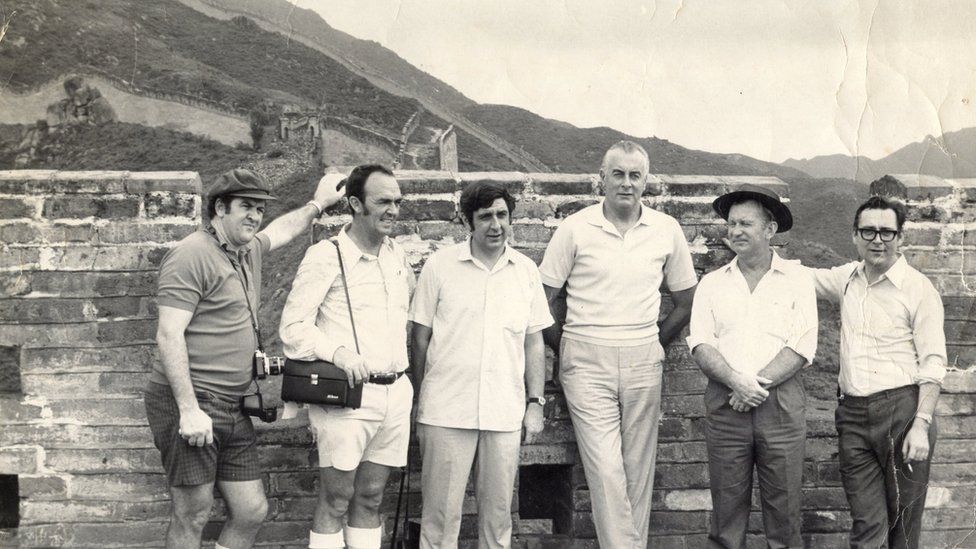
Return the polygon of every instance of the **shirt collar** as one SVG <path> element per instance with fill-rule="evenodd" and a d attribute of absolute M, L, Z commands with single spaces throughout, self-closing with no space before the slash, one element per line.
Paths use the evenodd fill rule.
<path fill-rule="evenodd" d="M 605 200 L 602 200 L 584 212 L 586 221 L 592 225 L 600 227 L 609 232 L 618 233 L 613 224 L 609 221 L 603 213 L 603 207 Z M 649 226 L 652 222 L 651 217 L 653 215 L 651 209 L 641 203 L 641 214 L 636 224 Z"/>
<path fill-rule="evenodd" d="M 898 258 L 892 266 L 880 277 L 878 281 L 887 278 L 897 288 L 901 291 L 908 265 L 904 255 L 899 254 Z M 865 270 L 865 262 L 862 260 L 854 271 L 852 271 L 851 277 L 858 276 L 863 277 L 866 283 L 867 280 Z"/>
<path fill-rule="evenodd" d="M 772 254 L 770 269 L 772 271 L 777 271 L 781 273 L 786 273 L 791 262 L 781 258 L 775 250 L 771 250 Z M 728 273 L 734 269 L 738 269 L 737 261 L 739 260 L 737 255 L 733 260 L 724 267 L 725 272 Z"/>
<path fill-rule="evenodd" d="M 362 258 L 373 259 L 378 257 L 373 256 L 362 251 L 358 246 L 349 236 L 347 232 L 349 225 L 345 225 L 335 237 L 345 259 L 353 262 L 357 262 Z M 392 251 L 392 241 L 388 236 L 384 236 L 380 249 L 382 255 L 384 248 L 388 251 Z"/>
<path fill-rule="evenodd" d="M 469 261 L 483 266 L 471 253 L 471 238 L 468 236 L 458 255 L 458 261 Z M 493 271 L 508 263 L 514 263 L 515 261 L 513 250 L 507 243 L 505 249 L 499 260 L 491 270 Z"/>

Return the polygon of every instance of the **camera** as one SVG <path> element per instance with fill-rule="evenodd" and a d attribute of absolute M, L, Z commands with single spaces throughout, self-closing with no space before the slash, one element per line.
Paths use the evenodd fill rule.
<path fill-rule="evenodd" d="M 273 406 L 265 406 L 262 393 L 258 392 L 241 396 L 240 407 L 245 416 L 256 417 L 267 423 L 274 422 L 277 418 L 277 408 Z"/>
<path fill-rule="evenodd" d="M 265 379 L 268 375 L 275 376 L 281 374 L 284 361 L 283 357 L 269 356 L 261 350 L 256 350 L 252 359 L 252 370 L 254 378 L 259 379 Z"/>

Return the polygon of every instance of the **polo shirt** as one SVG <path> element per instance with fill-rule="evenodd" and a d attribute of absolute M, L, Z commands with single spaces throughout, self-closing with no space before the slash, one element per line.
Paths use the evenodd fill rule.
<path fill-rule="evenodd" d="M 205 229 L 200 229 L 181 240 L 166 253 L 160 265 L 157 296 L 158 305 L 190 311 L 193 315 L 184 333 L 188 354 L 190 379 L 195 389 L 230 396 L 238 396 L 244 393 L 252 378 L 252 360 L 257 342 L 248 305 L 248 298 L 255 315 L 259 306 L 261 282 L 262 255 L 270 249 L 270 241 L 265 233 L 260 233 L 236 253 L 228 250 L 226 241 Z M 152 382 L 169 385 L 161 363 L 156 360 L 150 378 Z"/>
<path fill-rule="evenodd" d="M 524 344 L 526 336 L 546 328 L 553 322 L 536 265 L 531 259 L 507 246 L 491 270 L 471 255 L 469 241 L 437 251 L 429 258 L 420 275 L 410 312 L 410 320 L 432 329 L 418 408 L 418 422 L 443 427 L 500 431 L 520 430 L 525 410 L 525 361 Z"/>
<path fill-rule="evenodd" d="M 583 209 L 565 219 L 556 230 L 548 246 L 539 269 L 544 284 L 557 289 L 567 284 L 567 315 L 562 334 L 568 338 L 596 344 L 631 346 L 651 343 L 657 340 L 660 305 L 660 288 L 663 281 L 673 293 L 695 287 L 697 279 L 688 245 L 678 222 L 670 216 L 642 205 L 638 223 L 622 235 L 604 215 L 601 202 Z"/>
<path fill-rule="evenodd" d="M 689 327 L 688 347 L 692 352 L 698 345 L 708 344 L 717 350 L 734 370 L 757 375 L 784 348 L 790 348 L 805 359 L 807 364 L 812 363 L 816 352 L 818 332 L 818 317 L 815 288 L 808 275 L 798 262 L 782 260 L 774 250 L 770 268 L 752 291 L 738 265 L 738 258 L 703 277 L 696 290 Z"/>
<path fill-rule="evenodd" d="M 356 343 L 370 373 L 401 372 L 408 367 L 406 336 L 409 299 L 415 282 L 415 276 L 402 248 L 390 238 L 385 238 L 376 256 L 362 252 L 343 229 L 336 237 L 342 255 L 356 330 L 354 338 L 336 247 L 331 241 L 323 240 L 310 247 L 296 273 L 290 293 L 283 308 L 279 331 L 285 355 L 291 359 L 333 361 L 335 352 L 341 345 L 356 353 Z M 349 410 L 346 416 L 364 419 L 383 419 L 386 410 L 376 408 L 387 401 L 372 394 L 387 391 L 388 386 L 367 383 L 364 388 L 362 408 Z M 397 405 L 410 405 L 412 390 L 396 392 Z"/>
<path fill-rule="evenodd" d="M 943 324 L 944 311 L 940 295 L 927 277 L 909 265 L 901 255 L 888 271 L 873 283 L 868 283 L 862 262 L 854 262 L 829 269 L 809 269 L 820 295 L 841 305 L 841 330 L 839 386 L 843 395 L 866 396 L 890 389 L 927 382 L 941 384 L 946 374 L 947 356 Z"/>

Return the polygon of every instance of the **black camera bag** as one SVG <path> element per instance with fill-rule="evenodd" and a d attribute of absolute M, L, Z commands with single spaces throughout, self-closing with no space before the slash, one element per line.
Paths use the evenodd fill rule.
<path fill-rule="evenodd" d="M 331 362 L 322 360 L 305 361 L 286 358 L 282 373 L 283 377 L 281 399 L 286 401 L 356 409 L 362 405 L 363 382 L 359 382 L 351 389 L 348 384 L 348 376 L 343 370 Z M 341 251 L 336 240 L 330 240 L 336 249 L 353 335 L 357 353 L 360 352 Z"/>
<path fill-rule="evenodd" d="M 325 361 L 305 361 L 286 359 L 283 367 L 281 397 L 285 401 L 351 408 L 355 409 L 360 407 L 362 402 L 363 382 L 356 384 L 353 388 L 349 387 L 347 374 L 333 363 Z"/>

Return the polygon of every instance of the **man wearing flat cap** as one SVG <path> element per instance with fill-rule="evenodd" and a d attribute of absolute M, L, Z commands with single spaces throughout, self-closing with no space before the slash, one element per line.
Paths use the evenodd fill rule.
<path fill-rule="evenodd" d="M 252 360 L 260 345 L 257 315 L 260 298 L 262 258 L 264 254 L 285 244 L 310 226 L 311 220 L 340 199 L 334 185 L 341 176 L 329 173 L 319 183 L 312 200 L 302 207 L 279 217 L 259 232 L 267 201 L 276 200 L 262 176 L 245 169 L 236 169 L 220 175 L 207 190 L 209 224 L 179 241 L 162 259 L 158 282 L 158 343 L 160 358 L 154 365 L 145 395 L 147 418 L 168 479 L 172 505 L 165 546 L 169 548 L 200 547 L 202 529 L 209 519 L 215 483 L 226 503 L 229 516 L 214 547 L 234 549 L 250 547 L 268 510 L 255 444 L 255 434 L 250 418 L 242 414 L 239 399 L 252 381 Z"/>
<path fill-rule="evenodd" d="M 814 359 L 817 342 L 817 310 L 814 283 L 798 263 L 781 259 L 769 244 L 775 234 L 792 228 L 792 214 L 773 191 L 748 184 L 713 201 L 713 210 L 727 221 L 728 239 L 736 257 L 728 264 L 704 276 L 698 286 L 692 310 L 688 346 L 701 369 L 709 379 L 704 398 L 706 417 L 706 437 L 713 511 L 708 548 L 745 548 L 746 532 L 751 504 L 753 466 L 757 468 L 767 546 L 773 548 L 802 547 L 800 514 L 802 473 L 806 433 L 804 389 L 796 374 Z"/>

